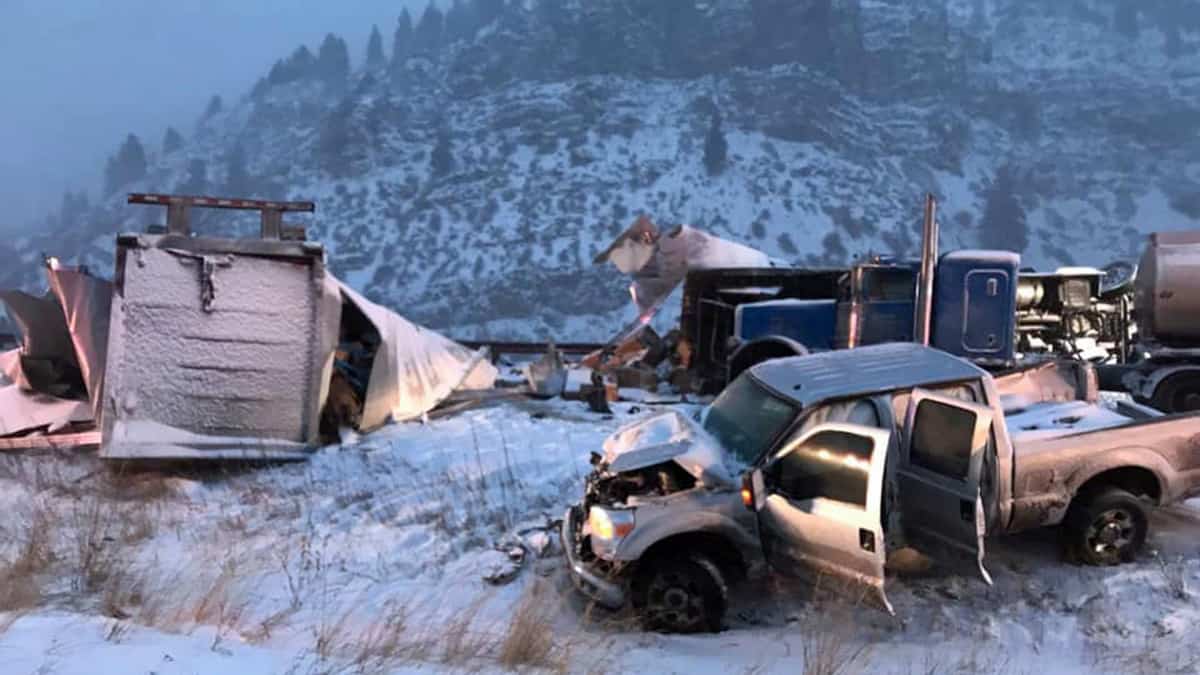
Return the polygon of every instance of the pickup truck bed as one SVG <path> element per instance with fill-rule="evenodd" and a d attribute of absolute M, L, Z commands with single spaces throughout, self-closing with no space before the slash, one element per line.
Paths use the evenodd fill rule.
<path fill-rule="evenodd" d="M 1132 404 L 1137 407 L 1129 411 L 1125 406 L 1095 404 L 1084 401 L 1073 401 L 1062 403 L 1045 403 L 1006 412 L 1009 433 L 1015 443 L 1051 438 L 1118 427 L 1142 419 L 1161 416 L 1157 411 Z"/>
<path fill-rule="evenodd" d="M 1014 453 L 1013 510 L 1009 530 L 1014 531 L 1062 522 L 1073 496 L 1086 492 L 1090 483 L 1117 484 L 1133 494 L 1147 497 L 1156 504 L 1166 504 L 1200 494 L 1200 424 L 1194 415 L 1147 416 L 1142 419 L 1131 419 L 1116 412 L 1080 403 L 1076 408 L 1086 412 L 1073 429 L 1064 423 L 1056 427 L 1052 419 L 1048 427 L 1022 430 L 1019 426 L 1020 414 L 1009 419 Z"/>

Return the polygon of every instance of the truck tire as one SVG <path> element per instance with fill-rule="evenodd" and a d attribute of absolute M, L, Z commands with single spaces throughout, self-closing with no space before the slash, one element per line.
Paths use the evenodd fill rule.
<path fill-rule="evenodd" d="M 1200 372 L 1183 372 L 1168 377 L 1156 387 L 1152 401 L 1152 406 L 1166 413 L 1175 413 L 1188 412 L 1200 410 Z"/>
<path fill-rule="evenodd" d="M 672 633 L 716 632 L 720 630 L 727 603 L 728 592 L 725 577 L 720 568 L 712 559 L 700 552 L 682 555 L 663 557 L 652 561 L 641 572 L 634 589 L 634 606 L 639 610 L 644 629 Z"/>
<path fill-rule="evenodd" d="M 740 345 L 728 359 L 727 371 L 727 382 L 731 382 L 748 369 L 760 363 L 773 359 L 807 355 L 810 351 L 802 344 L 789 338 L 777 337 L 763 338 Z"/>
<path fill-rule="evenodd" d="M 1120 488 L 1111 487 L 1101 489 L 1088 495 L 1079 495 L 1072 504 L 1064 522 L 1066 542 L 1069 553 L 1078 561 L 1095 566 L 1108 566 L 1132 561 L 1144 545 L 1148 530 L 1148 517 L 1142 502 L 1132 494 Z"/>

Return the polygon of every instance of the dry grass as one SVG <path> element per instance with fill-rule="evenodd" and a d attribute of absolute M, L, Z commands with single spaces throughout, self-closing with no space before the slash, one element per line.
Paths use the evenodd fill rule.
<path fill-rule="evenodd" d="M 545 582 L 536 578 L 527 588 L 510 621 L 506 635 L 500 645 L 498 657 L 501 665 L 510 669 L 526 666 L 549 668 L 561 664 L 556 658 L 567 651 L 556 642 L 556 634 L 552 621 L 555 606 L 549 600 L 549 594 L 545 589 Z"/>
<path fill-rule="evenodd" d="M 114 620 L 107 625 L 104 634 L 104 640 L 111 643 L 118 644 L 124 640 L 128 633 L 129 628 L 128 624 L 118 620 Z"/>
<path fill-rule="evenodd" d="M 803 640 L 802 647 L 803 675 L 848 675 L 861 672 L 865 669 L 868 653 L 868 644 L 856 641 L 855 623 L 851 607 L 836 605 L 816 615 L 825 617 L 824 621 L 804 623 L 801 630 Z"/>
<path fill-rule="evenodd" d="M 271 614 L 260 620 L 257 623 L 252 629 L 246 631 L 242 634 L 245 640 L 252 644 L 260 644 L 270 639 L 277 628 L 283 626 L 292 615 L 294 615 L 296 610 L 292 608 L 287 608 Z"/>
<path fill-rule="evenodd" d="M 553 596 L 539 580 L 527 589 L 506 628 L 480 625 L 480 612 L 488 597 L 481 597 L 445 620 L 423 612 L 410 600 L 393 599 L 383 604 L 382 610 L 371 612 L 365 622 L 358 603 L 344 613 L 327 612 L 313 629 L 313 644 L 309 653 L 316 662 L 307 664 L 309 672 L 350 672 L 369 675 L 387 673 L 409 664 L 439 664 L 453 671 L 473 671 L 494 663 L 511 670 L 535 669 L 568 672 L 571 651 L 565 640 L 560 639 L 551 621 L 554 607 L 550 600 Z M 303 664 L 295 664 L 294 671 L 304 670 Z"/>
<path fill-rule="evenodd" d="M 0 560 L 0 612 L 28 610 L 38 605 L 42 597 L 40 576 L 55 560 L 51 537 L 56 515 L 39 499 L 33 503 L 29 513 L 17 529 L 15 551 L 12 560 Z"/>
<path fill-rule="evenodd" d="M 191 621 L 196 625 L 213 625 L 216 630 L 211 648 L 215 650 L 226 635 L 236 631 L 248 607 L 247 595 L 238 586 L 238 561 L 231 557 L 222 566 L 222 570 L 205 592 L 201 594 L 190 614 Z"/>
<path fill-rule="evenodd" d="M 1169 562 L 1160 555 L 1155 554 L 1156 559 L 1168 593 L 1177 600 L 1187 601 L 1191 596 L 1188 584 L 1188 572 L 1187 565 L 1182 557 L 1177 559 L 1173 562 Z"/>
<path fill-rule="evenodd" d="M 440 661 L 450 666 L 461 667 L 485 658 L 494 653 L 497 642 L 495 637 L 488 631 L 480 629 L 477 625 L 478 615 L 487 598 L 483 595 L 462 611 L 443 626 L 441 644 L 442 649 Z"/>
<path fill-rule="evenodd" d="M 348 624 L 352 614 L 348 612 L 331 619 L 326 614 L 322 614 L 322 620 L 313 628 L 314 644 L 313 651 L 321 661 L 327 661 L 345 652 L 350 642 Z"/>
<path fill-rule="evenodd" d="M 171 494 L 170 484 L 162 473 L 130 471 L 118 464 L 115 469 L 105 471 L 99 475 L 97 492 L 108 500 L 116 502 L 136 502 L 144 504 L 165 498 Z"/>
<path fill-rule="evenodd" d="M 393 601 L 386 604 L 378 619 L 365 629 L 357 643 L 353 662 L 356 672 L 366 674 L 380 674 L 390 672 L 402 663 L 427 654 L 427 648 L 422 640 L 414 640 L 409 633 L 410 607 L 408 603 Z"/>
<path fill-rule="evenodd" d="M 123 543 L 120 539 L 117 520 L 111 517 L 115 510 L 107 506 L 98 496 L 92 495 L 74 503 L 66 516 L 63 531 L 71 555 L 68 559 L 71 566 L 72 584 L 76 592 L 91 593 L 102 590 L 107 582 L 121 567 L 120 555 Z"/>
<path fill-rule="evenodd" d="M 226 560 L 218 574 L 206 581 L 193 569 L 177 570 L 167 574 L 156 566 L 118 570 L 108 577 L 101 594 L 100 610 L 103 615 L 119 621 L 127 621 L 169 632 L 193 631 L 202 625 L 216 628 L 212 645 L 214 651 L 228 635 L 240 632 L 249 607 L 249 596 L 241 589 L 238 562 L 231 558 Z M 249 630 L 247 638 L 258 635 L 259 640 L 269 638 L 269 631 L 281 621 L 283 617 L 269 617 L 256 627 L 264 636 Z"/>

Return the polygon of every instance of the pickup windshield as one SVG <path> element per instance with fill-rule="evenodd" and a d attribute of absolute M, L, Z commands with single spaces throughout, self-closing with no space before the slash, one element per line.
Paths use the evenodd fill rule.
<path fill-rule="evenodd" d="M 726 451 L 744 465 L 751 465 L 767 450 L 770 443 L 796 415 L 797 408 L 773 395 L 746 373 L 735 379 L 712 403 L 704 420 L 703 428 L 715 437 Z"/>

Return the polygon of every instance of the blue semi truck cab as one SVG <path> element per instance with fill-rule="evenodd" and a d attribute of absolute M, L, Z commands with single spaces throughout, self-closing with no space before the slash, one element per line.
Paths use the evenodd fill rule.
<path fill-rule="evenodd" d="M 846 268 L 804 269 L 758 268 L 694 270 L 686 277 L 680 330 L 684 340 L 691 342 L 693 358 L 690 366 L 703 390 L 714 391 L 749 367 L 772 358 L 819 351 L 918 339 L 921 263 L 875 258 Z M 929 335 L 931 346 L 991 368 L 1012 366 L 1016 356 L 1017 304 L 1020 257 L 1013 252 L 965 250 L 943 254 L 933 267 Z"/>

